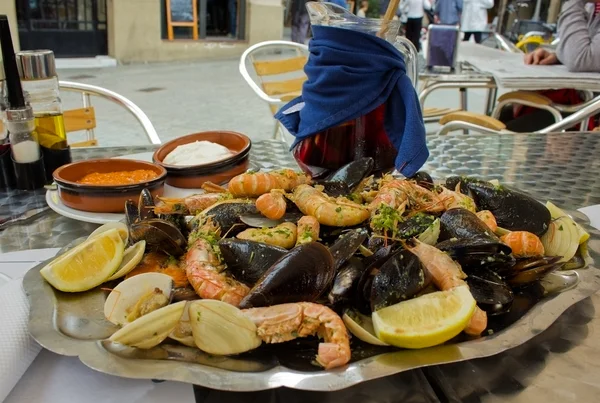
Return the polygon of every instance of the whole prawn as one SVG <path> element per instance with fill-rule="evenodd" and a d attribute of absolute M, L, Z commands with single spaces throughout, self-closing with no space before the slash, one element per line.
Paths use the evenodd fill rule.
<path fill-rule="evenodd" d="M 444 211 L 445 207 L 442 199 L 435 193 L 424 188 L 409 180 L 391 180 L 387 177 L 382 179 L 383 184 L 374 199 L 369 205 L 369 210 L 374 214 L 376 213 L 381 204 L 397 209 L 402 208 L 401 213 L 405 212 L 403 206 L 407 209 L 423 212 L 438 213 Z"/>
<path fill-rule="evenodd" d="M 421 242 L 415 239 L 415 246 L 406 245 L 406 248 L 417 256 L 432 276 L 434 284 L 442 291 L 451 289 L 466 284 L 464 280 L 466 276 L 459 264 L 451 259 L 447 254 L 434 247 Z M 474 336 L 478 336 L 484 331 L 487 326 L 487 314 L 477 306 L 473 315 L 468 325 L 464 330 L 467 334 Z"/>
<path fill-rule="evenodd" d="M 223 271 L 223 267 L 209 239 L 218 238 L 218 231 L 209 219 L 191 236 L 196 238 L 191 242 L 187 252 L 183 260 L 188 280 L 198 295 L 204 299 L 214 299 L 226 302 L 237 307 L 245 296 L 249 293 L 249 289 L 245 284 L 241 283 L 229 276 Z"/>
<path fill-rule="evenodd" d="M 158 214 L 170 214 L 195 215 L 209 207 L 223 200 L 231 199 L 232 195 L 228 193 L 206 193 L 202 194 L 197 194 L 188 196 L 184 198 L 159 198 L 159 204 L 154 207 L 154 212 Z"/>
<path fill-rule="evenodd" d="M 366 207 L 351 201 L 343 197 L 335 198 L 330 197 L 318 189 L 308 185 L 302 184 L 295 188 L 293 193 L 290 197 L 303 214 L 315 217 L 320 224 L 339 227 L 352 226 L 359 224 L 368 219 L 370 214 Z"/>
<path fill-rule="evenodd" d="M 283 169 L 269 172 L 244 173 L 232 178 L 228 185 L 229 192 L 235 197 L 247 197 L 254 198 L 270 192 L 271 190 L 278 189 L 285 191 L 290 191 L 299 185 L 309 183 L 312 178 L 302 173 L 298 173 L 290 169 Z"/>
<path fill-rule="evenodd" d="M 266 307 L 245 309 L 241 311 L 252 320 L 257 327 L 257 334 L 265 343 L 279 343 L 292 340 L 298 337 L 305 337 L 316 334 L 324 340 L 319 345 L 316 359 L 317 363 L 327 369 L 333 368 L 345 365 L 351 359 L 351 353 L 348 334 L 342 319 L 331 309 L 322 305 L 306 302 L 300 302 L 277 305 Z"/>

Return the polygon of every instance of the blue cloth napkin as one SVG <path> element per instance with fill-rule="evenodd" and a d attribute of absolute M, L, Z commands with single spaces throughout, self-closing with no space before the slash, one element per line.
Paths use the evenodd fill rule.
<path fill-rule="evenodd" d="M 425 130 L 419 101 L 414 88 L 408 76 L 402 54 L 391 44 L 382 39 L 372 35 L 340 28 L 321 26 L 312 26 L 313 37 L 309 45 L 310 56 L 304 70 L 308 78 L 303 86 L 302 95 L 282 107 L 275 116 L 296 138 L 292 148 L 303 139 L 322 131 L 366 114 L 387 102 L 384 126 L 390 140 L 398 152 L 395 164 L 399 172 L 408 177 L 412 176 L 422 167 L 429 155 L 426 143 Z"/>

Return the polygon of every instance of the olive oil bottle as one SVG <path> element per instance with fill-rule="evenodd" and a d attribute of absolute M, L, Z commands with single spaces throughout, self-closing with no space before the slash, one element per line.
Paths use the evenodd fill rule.
<path fill-rule="evenodd" d="M 66 134 L 65 130 L 63 114 L 59 113 L 43 113 L 39 114 L 35 114 L 35 124 L 39 142 L 42 147 L 53 149 L 62 149 L 67 148 Z"/>

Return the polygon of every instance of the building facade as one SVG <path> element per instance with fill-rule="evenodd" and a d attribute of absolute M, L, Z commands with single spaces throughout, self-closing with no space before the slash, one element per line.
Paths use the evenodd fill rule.
<path fill-rule="evenodd" d="M 283 31 L 283 8 L 281 0 L 1 0 L 0 5 L 0 14 L 8 14 L 16 49 L 52 49 L 58 57 L 79 57 L 110 56 L 122 63 L 206 59 L 239 56 L 250 45 L 266 40 L 281 39 Z"/>

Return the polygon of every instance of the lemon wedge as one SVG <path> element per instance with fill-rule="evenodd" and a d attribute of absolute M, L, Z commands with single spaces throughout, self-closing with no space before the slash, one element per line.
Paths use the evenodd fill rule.
<path fill-rule="evenodd" d="M 130 247 L 125 250 L 122 261 L 119 267 L 115 273 L 107 280 L 110 281 L 117 279 L 124 276 L 134 269 L 138 265 L 142 259 L 145 251 L 146 244 L 147 243 L 143 240 L 136 243 Z"/>
<path fill-rule="evenodd" d="M 77 292 L 89 290 L 101 284 L 114 274 L 119 267 L 123 258 L 124 248 L 124 243 L 117 229 L 112 229 L 88 240 L 62 255 L 41 269 L 40 273 L 45 280 L 58 290 L 66 292 Z"/>
<path fill-rule="evenodd" d="M 95 237 L 103 233 L 112 229 L 118 229 L 119 233 L 122 238 L 125 245 L 128 243 L 129 232 L 128 228 L 126 224 L 121 222 L 112 222 L 103 225 L 99 227 L 91 233 L 87 238 L 90 239 Z"/>
<path fill-rule="evenodd" d="M 475 310 L 476 303 L 467 286 L 461 286 L 447 291 L 441 291 L 427 294 L 411 300 L 401 302 L 374 312 L 372 316 L 375 332 L 378 338 L 387 343 L 398 347 L 416 349 L 434 346 L 448 341 L 463 331 L 469 322 Z"/>
<path fill-rule="evenodd" d="M 548 200 L 546 206 L 550 213 L 553 220 L 555 220 L 563 216 L 568 218 L 572 222 L 576 229 L 578 234 L 579 240 L 579 244 L 586 242 L 590 237 L 589 233 L 586 231 L 576 222 L 561 209 Z"/>

